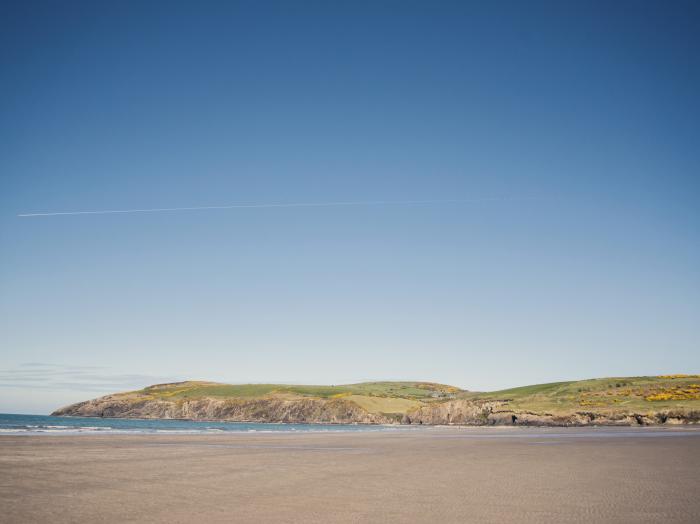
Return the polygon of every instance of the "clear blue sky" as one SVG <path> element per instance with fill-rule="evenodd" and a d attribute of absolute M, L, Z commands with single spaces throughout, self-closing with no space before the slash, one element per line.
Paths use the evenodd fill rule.
<path fill-rule="evenodd" d="M 339 383 L 375 379 L 424 379 L 480 390 L 584 377 L 700 371 L 700 5 L 696 2 L 394 2 L 15 3 L 5 6 L 0 23 L 0 208 L 0 412 L 46 412 L 61 404 L 157 381 L 189 378 L 239 382 Z M 468 203 L 247 209 L 20 218 L 20 213 L 223 205 L 238 203 L 437 200 L 474 199 Z"/>

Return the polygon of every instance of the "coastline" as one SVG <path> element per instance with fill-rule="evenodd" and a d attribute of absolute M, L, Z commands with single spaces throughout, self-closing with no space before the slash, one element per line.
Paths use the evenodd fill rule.
<path fill-rule="evenodd" d="M 660 421 L 659 413 L 646 414 L 632 413 L 616 414 L 618 418 L 603 416 L 599 413 L 579 412 L 569 415 L 554 416 L 550 414 L 524 413 L 530 415 L 530 419 L 523 417 L 523 413 L 518 413 L 518 419 L 512 421 L 513 411 L 504 411 L 507 415 L 505 419 L 483 423 L 425 423 L 348 421 L 344 422 L 329 420 L 290 421 L 257 419 L 178 418 L 169 418 L 134 416 L 108 416 L 58 415 L 63 418 L 81 419 L 160 421 L 200 422 L 236 424 L 234 423 L 277 425 L 309 425 L 395 427 L 522 427 L 542 428 L 549 427 L 555 428 L 614 427 L 700 427 L 700 413 L 681 414 L 669 420 Z M 512 422 L 507 422 L 510 416 Z"/>
<path fill-rule="evenodd" d="M 109 418 L 159 419 L 253 423 L 360 424 L 500 426 L 511 425 L 568 427 L 600 425 L 621 426 L 699 424 L 700 417 L 700 375 L 661 375 L 657 376 L 605 378 L 531 385 L 488 393 L 471 392 L 452 386 L 430 382 L 370 382 L 337 386 L 262 384 L 229 384 L 195 381 L 158 384 L 138 390 L 111 394 L 65 406 L 54 411 L 52 415 Z"/>
<path fill-rule="evenodd" d="M 521 424 L 414 424 L 349 422 L 345 423 L 314 421 L 292 423 L 279 421 L 234 421 L 215 419 L 140 418 L 135 416 L 121 417 L 100 417 L 4 414 L 0 413 L 0 435 L 8 435 L 35 434 L 39 435 L 62 434 L 140 434 L 175 433 L 198 434 L 256 432 L 262 433 L 305 432 L 337 432 L 341 431 L 356 432 L 401 431 L 434 428 L 448 429 L 491 428 L 549 428 L 554 429 L 579 428 L 691 428 L 700 426 L 692 421 L 680 424 L 609 424 L 590 421 L 586 424 L 537 424 L 536 420 Z"/>

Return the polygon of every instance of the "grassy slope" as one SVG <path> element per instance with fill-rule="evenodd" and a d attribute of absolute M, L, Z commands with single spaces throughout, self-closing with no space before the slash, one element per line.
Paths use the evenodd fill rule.
<path fill-rule="evenodd" d="M 206 382 L 192 382 L 151 386 L 139 391 L 125 394 L 149 398 L 174 400 L 204 398 L 236 398 L 240 399 L 273 398 L 293 399 L 298 398 L 343 398 L 354 402 L 371 413 L 398 414 L 406 413 L 426 403 L 454 397 L 455 394 L 463 392 L 458 388 L 440 384 L 417 382 L 377 382 L 331 386 L 262 384 L 246 384 L 234 385 Z"/>
<path fill-rule="evenodd" d="M 673 376 L 608 378 L 534 385 L 486 393 L 468 392 L 455 387 L 432 383 L 418 382 L 376 382 L 331 386 L 264 384 L 250 384 L 234 385 L 206 382 L 187 382 L 152 386 L 139 391 L 125 394 L 156 399 L 184 400 L 208 397 L 213 398 L 249 399 L 262 398 L 343 398 L 353 401 L 371 413 L 402 414 L 426 404 L 456 398 L 479 400 L 507 400 L 510 409 L 542 413 L 554 413 L 561 414 L 579 411 L 595 411 L 599 412 L 624 411 L 644 413 L 652 411 L 673 410 L 700 410 L 700 375 L 675 375 Z"/>
<path fill-rule="evenodd" d="M 464 393 L 463 397 L 478 399 L 509 400 L 509 405 L 514 409 L 536 412 L 563 413 L 575 411 L 632 411 L 641 412 L 677 409 L 700 409 L 700 375 L 673 375 L 663 376 L 605 378 L 534 385 L 486 393 Z"/>

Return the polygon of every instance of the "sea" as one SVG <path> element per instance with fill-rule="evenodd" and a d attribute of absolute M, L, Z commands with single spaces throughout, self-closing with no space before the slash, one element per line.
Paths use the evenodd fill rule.
<path fill-rule="evenodd" d="M 6 434 L 45 435 L 74 434 L 210 434 L 230 432 L 265 432 L 269 433 L 290 432 L 316 432 L 381 431 L 399 428 L 395 426 L 389 426 L 358 424 L 312 424 L 266 423 L 176 420 L 70 417 L 18 414 L 0 414 L 0 435 Z"/>

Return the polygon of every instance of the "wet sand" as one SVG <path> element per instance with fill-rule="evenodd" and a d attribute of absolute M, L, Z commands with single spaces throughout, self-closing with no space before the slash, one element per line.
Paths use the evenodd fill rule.
<path fill-rule="evenodd" d="M 700 429 L 570 429 L 424 428 L 381 432 L 279 434 L 0 436 L 0 523 L 58 522 L 62 523 L 103 522 L 257 522 L 329 523 L 336 522 L 700 522 Z"/>

